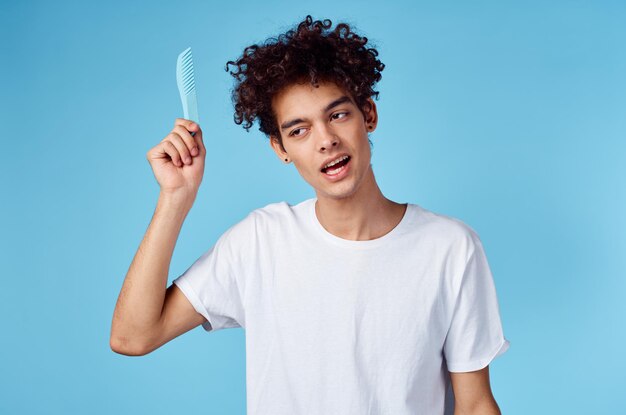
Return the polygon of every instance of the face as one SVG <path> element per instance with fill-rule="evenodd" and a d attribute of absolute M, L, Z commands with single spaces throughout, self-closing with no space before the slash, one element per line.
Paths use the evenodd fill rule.
<path fill-rule="evenodd" d="M 318 198 L 328 198 L 339 199 L 353 196 L 360 190 L 372 187 L 363 185 L 374 179 L 371 169 L 371 151 L 367 134 L 375 130 L 377 122 L 376 107 L 373 100 L 369 100 L 371 108 L 365 112 L 361 112 L 350 95 L 332 82 L 320 82 L 318 89 L 308 82 L 291 84 L 274 97 L 272 102 L 285 151 L 280 147 L 276 137 L 270 136 L 270 142 L 273 149 L 281 160 L 288 158 L 295 166 L 300 174 L 315 190 Z M 347 155 L 347 159 L 329 168 L 324 168 L 325 164 Z"/>

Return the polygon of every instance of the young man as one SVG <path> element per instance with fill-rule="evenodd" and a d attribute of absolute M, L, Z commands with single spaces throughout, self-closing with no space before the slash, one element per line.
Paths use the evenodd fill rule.
<path fill-rule="evenodd" d="M 259 120 L 260 130 L 269 136 L 272 149 L 284 163 L 293 163 L 305 181 L 315 189 L 316 197 L 292 206 L 282 201 L 255 210 L 229 229 L 166 290 L 169 262 L 182 224 L 193 203 L 202 178 L 206 152 L 200 127 L 189 120 L 177 119 L 173 131 L 147 154 L 162 190 L 155 214 L 127 275 L 115 309 L 110 343 L 114 352 L 141 356 L 200 324 L 208 331 L 241 326 L 246 332 L 248 414 L 447 414 L 500 414 L 490 388 L 488 364 L 510 346 L 503 335 L 495 288 L 485 253 L 478 235 L 460 220 L 435 213 L 412 203 L 399 204 L 384 197 L 372 172 L 369 136 L 378 123 L 373 87 L 384 67 L 373 48 L 365 49 L 366 40 L 343 23 L 330 31 L 331 21 L 313 21 L 309 16 L 295 28 L 266 45 L 247 47 L 239 61 L 226 64 L 236 66 L 235 121 L 249 129 L 255 119 Z"/>

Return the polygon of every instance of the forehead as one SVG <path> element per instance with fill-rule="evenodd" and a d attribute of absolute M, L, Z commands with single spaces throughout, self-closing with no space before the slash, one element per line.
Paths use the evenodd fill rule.
<path fill-rule="evenodd" d="M 343 96 L 349 96 L 350 102 L 354 104 L 354 100 L 347 91 L 333 82 L 324 82 L 320 81 L 317 88 L 313 86 L 309 81 L 290 84 L 284 88 L 272 98 L 272 106 L 279 123 L 287 118 L 304 117 L 318 113 L 324 109 L 329 103 Z"/>

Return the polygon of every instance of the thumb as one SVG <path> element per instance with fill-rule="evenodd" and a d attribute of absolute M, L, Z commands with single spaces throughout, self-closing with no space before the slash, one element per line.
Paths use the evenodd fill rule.
<path fill-rule="evenodd" d="M 203 140 L 203 136 L 202 131 L 198 125 L 197 127 L 197 124 L 193 126 L 198 129 L 196 131 L 193 135 L 194 139 L 194 140 L 196 144 L 198 147 L 200 154 L 202 154 L 202 152 L 206 151 Z"/>

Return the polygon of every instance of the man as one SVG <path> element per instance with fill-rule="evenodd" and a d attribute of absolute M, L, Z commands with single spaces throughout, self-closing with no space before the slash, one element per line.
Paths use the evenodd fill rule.
<path fill-rule="evenodd" d="M 383 67 L 375 49 L 363 47 L 368 42 L 342 23 L 330 32 L 331 21 L 313 21 L 309 15 L 297 28 L 264 45 L 247 47 L 239 61 L 226 64 L 236 66 L 235 121 L 249 129 L 256 118 L 277 156 L 285 163 L 293 163 L 305 181 L 315 189 L 316 197 L 293 206 L 281 201 L 255 210 L 229 229 L 166 290 L 167 274 L 174 246 L 186 214 L 191 208 L 202 178 L 206 152 L 200 127 L 189 120 L 177 119 L 173 131 L 147 154 L 161 189 L 155 214 L 127 275 L 115 309 L 111 335 L 111 348 L 126 355 L 143 355 L 199 325 L 209 332 L 238 326 L 246 330 L 248 413 L 253 414 L 442 414 L 500 414 L 489 383 L 488 364 L 510 346 L 503 334 L 493 280 L 479 236 L 460 220 L 426 210 L 417 204 L 392 202 L 381 193 L 372 171 L 369 135 L 379 124 L 373 89 Z"/>

